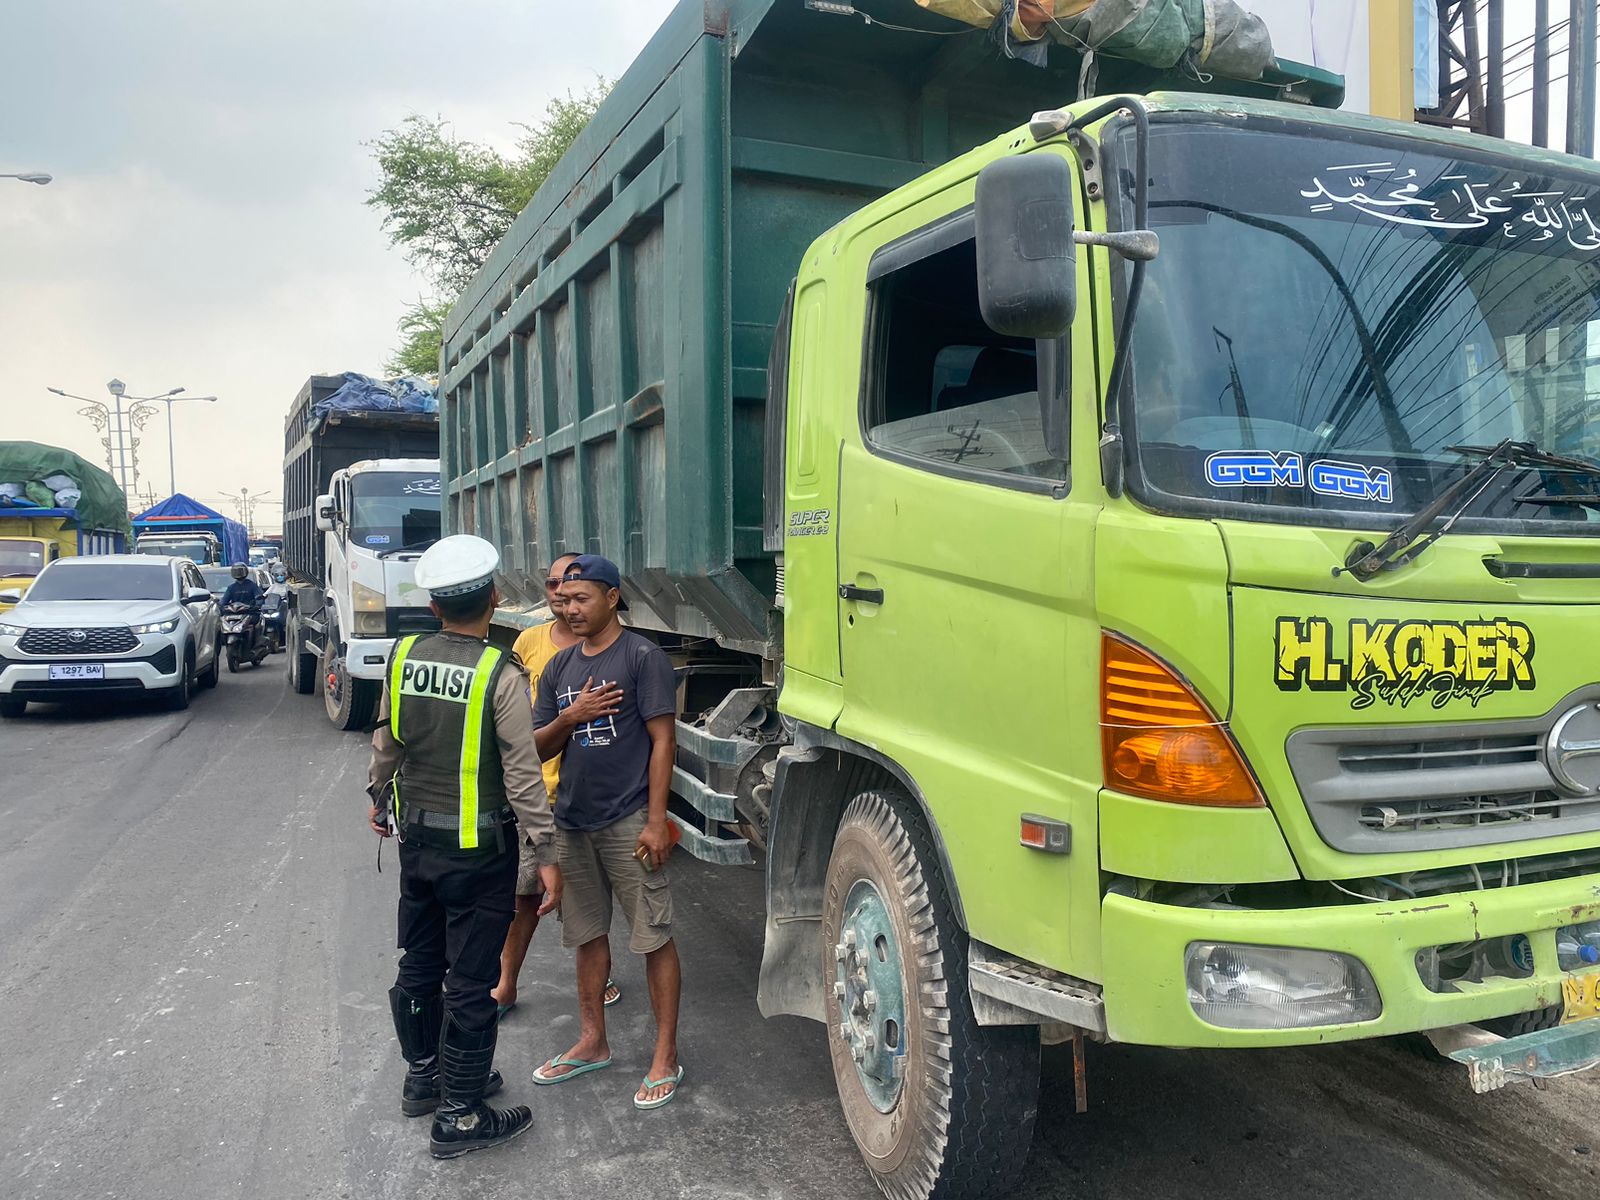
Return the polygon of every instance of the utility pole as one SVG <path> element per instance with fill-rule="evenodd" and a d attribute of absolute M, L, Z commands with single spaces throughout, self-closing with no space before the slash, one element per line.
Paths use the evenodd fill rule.
<path fill-rule="evenodd" d="M 1571 0 L 1568 49 L 1568 107 L 1566 149 L 1568 153 L 1590 157 L 1594 155 L 1596 89 L 1596 0 Z"/>
<path fill-rule="evenodd" d="M 1549 50 L 1549 0 L 1535 0 L 1532 90 L 1532 145 L 1548 148 L 1549 142 L 1549 97 L 1550 75 Z"/>
<path fill-rule="evenodd" d="M 106 386 L 112 398 L 111 405 L 89 397 L 68 393 L 61 389 L 52 387 L 47 389 L 51 393 L 81 402 L 86 406 L 77 411 L 107 436 L 101 439 L 106 451 L 108 466 L 130 503 L 136 495 L 138 480 L 138 449 L 140 441 L 136 434 L 159 411 L 152 405 L 143 402 L 149 398 L 134 397 L 126 395 L 126 386 L 120 379 L 112 379 Z M 131 407 L 124 411 L 124 400 L 133 402 Z"/>

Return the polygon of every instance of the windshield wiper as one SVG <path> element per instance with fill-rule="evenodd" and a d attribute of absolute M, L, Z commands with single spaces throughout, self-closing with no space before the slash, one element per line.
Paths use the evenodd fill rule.
<path fill-rule="evenodd" d="M 1348 572 L 1365 582 L 1385 570 L 1410 563 L 1452 528 L 1464 511 L 1507 469 L 1519 466 L 1542 466 L 1600 476 L 1600 463 L 1549 453 L 1530 442 L 1505 439 L 1493 446 L 1463 445 L 1446 448 L 1456 453 L 1480 457 L 1480 462 L 1400 525 L 1379 544 L 1362 541 L 1353 546 L 1343 566 L 1334 568 L 1334 576 Z M 1438 529 L 1429 529 L 1442 515 L 1446 517 Z"/>
<path fill-rule="evenodd" d="M 395 554 L 424 551 L 436 543 L 439 538 L 431 538 L 423 541 L 391 548 L 379 552 L 375 557 L 383 559 Z"/>

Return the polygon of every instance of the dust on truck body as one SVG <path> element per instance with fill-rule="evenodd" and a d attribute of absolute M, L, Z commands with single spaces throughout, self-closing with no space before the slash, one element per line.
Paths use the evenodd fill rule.
<path fill-rule="evenodd" d="M 598 550 L 619 561 L 632 623 L 673 655 L 683 695 L 672 811 L 696 856 L 730 863 L 765 854 L 768 907 L 760 1007 L 824 1021 L 843 1109 L 874 1179 L 891 1196 L 1005 1194 L 1032 1137 L 1042 1036 L 1181 1047 L 1265 1047 L 1431 1031 L 1480 1087 L 1596 1061 L 1600 888 L 1600 663 L 1587 649 L 1600 600 L 1600 433 L 1584 401 L 1600 219 L 1594 164 L 1474 137 L 1329 111 L 1338 83 L 1297 71 L 1231 97 L 1153 90 L 1075 102 L 1078 58 L 1053 46 L 1046 71 L 779 2 L 680 5 L 455 306 L 445 329 L 441 398 L 446 530 L 479 533 L 501 548 L 507 626 L 527 621 L 556 554 Z"/>
<path fill-rule="evenodd" d="M 439 534 L 438 418 L 436 413 L 323 406 L 347 382 L 344 376 L 311 376 L 296 395 L 285 424 L 283 559 L 290 575 L 285 639 L 290 688 L 311 695 L 320 685 L 329 719 L 346 731 L 364 726 L 375 713 L 387 658 L 397 637 L 437 629 L 439 624 L 411 579 L 416 558 Z"/>

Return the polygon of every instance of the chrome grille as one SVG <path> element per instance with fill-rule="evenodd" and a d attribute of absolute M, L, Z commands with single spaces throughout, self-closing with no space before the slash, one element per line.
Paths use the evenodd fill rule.
<path fill-rule="evenodd" d="M 18 644 L 21 651 L 29 655 L 76 656 L 125 654 L 138 646 L 137 639 L 126 626 L 101 628 L 30 628 L 23 634 Z"/>
<path fill-rule="evenodd" d="M 1301 730 L 1289 736 L 1285 749 L 1298 788 L 1317 831 L 1331 848 L 1353 853 L 1387 853 L 1500 843 L 1600 830 L 1600 796 L 1575 796 L 1558 785 L 1544 761 L 1546 742 L 1557 719 L 1575 706 L 1600 697 L 1600 688 L 1591 687 L 1561 700 L 1545 715 L 1528 719 L 1394 727 L 1353 727 Z"/>

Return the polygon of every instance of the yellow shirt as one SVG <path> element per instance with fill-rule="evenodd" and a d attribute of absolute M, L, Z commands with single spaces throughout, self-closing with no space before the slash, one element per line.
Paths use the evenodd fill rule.
<path fill-rule="evenodd" d="M 547 622 L 525 630 L 519 634 L 513 645 L 513 652 L 521 661 L 529 676 L 531 683 L 530 701 L 536 697 L 538 682 L 544 668 L 561 648 L 555 645 L 551 637 L 552 623 Z M 541 763 L 544 780 L 551 805 L 555 805 L 561 756 L 558 755 Z"/>

